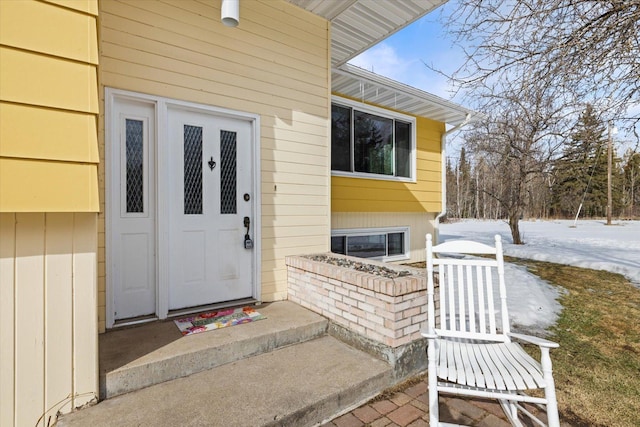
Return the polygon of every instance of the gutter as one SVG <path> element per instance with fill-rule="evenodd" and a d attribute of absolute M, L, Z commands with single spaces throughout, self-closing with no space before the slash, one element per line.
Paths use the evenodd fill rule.
<path fill-rule="evenodd" d="M 441 243 L 439 240 L 439 222 L 442 217 L 446 215 L 447 210 L 447 206 L 446 202 L 447 198 L 446 187 L 446 140 L 447 136 L 454 132 L 459 130 L 470 122 L 472 114 L 468 112 L 463 122 L 451 129 L 443 133 L 441 137 L 441 162 L 442 166 L 441 177 L 442 211 L 436 216 L 434 230 L 435 244 Z"/>

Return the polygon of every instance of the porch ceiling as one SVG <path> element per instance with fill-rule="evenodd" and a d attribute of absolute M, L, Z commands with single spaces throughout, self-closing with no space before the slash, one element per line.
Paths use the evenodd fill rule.
<path fill-rule="evenodd" d="M 392 109 L 446 123 L 455 126 L 463 123 L 468 115 L 473 118 L 480 118 L 479 114 L 473 111 L 434 95 L 374 73 L 350 64 L 344 64 L 338 69 L 332 69 L 332 92 Z"/>
<path fill-rule="evenodd" d="M 287 1 L 315 14 L 323 17 L 331 22 L 332 66 L 338 67 L 369 48 L 423 16 L 447 1 L 447 0 L 305 0 L 287 0 Z"/>

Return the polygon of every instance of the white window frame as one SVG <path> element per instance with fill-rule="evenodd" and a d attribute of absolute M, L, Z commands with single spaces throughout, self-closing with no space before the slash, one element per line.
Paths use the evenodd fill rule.
<path fill-rule="evenodd" d="M 380 180 L 406 182 L 416 182 L 416 138 L 417 130 L 416 123 L 417 121 L 415 117 L 359 102 L 333 95 L 331 101 L 332 105 L 335 104 L 365 113 L 371 114 L 385 118 L 406 122 L 411 124 L 411 136 L 410 141 L 411 149 L 410 160 L 411 164 L 410 169 L 410 177 L 401 177 L 370 173 L 358 172 L 337 171 L 331 170 L 332 176 L 338 176 L 369 179 Z M 354 149 L 353 126 L 351 126 L 351 135 L 350 139 L 351 149 L 351 169 L 354 169 L 353 165 L 354 159 L 353 157 Z M 394 137 L 394 145 L 395 143 L 395 135 Z"/>
<path fill-rule="evenodd" d="M 331 237 L 345 236 L 346 237 L 378 235 L 382 234 L 397 233 L 403 233 L 404 235 L 403 244 L 404 242 L 403 254 L 399 255 L 365 258 L 362 259 L 369 259 L 386 262 L 410 260 L 410 227 L 406 226 L 407 227 L 394 227 L 372 228 L 340 229 L 333 229 L 331 232 Z M 388 240 L 386 251 L 388 252 Z M 346 241 L 345 243 L 345 252 L 346 250 Z"/>

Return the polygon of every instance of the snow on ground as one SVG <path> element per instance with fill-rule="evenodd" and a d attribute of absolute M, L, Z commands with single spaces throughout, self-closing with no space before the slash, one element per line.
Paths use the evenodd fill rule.
<path fill-rule="evenodd" d="M 513 245 L 508 224 L 503 221 L 464 220 L 463 221 L 440 224 L 439 240 L 443 241 L 462 238 L 493 244 L 495 234 L 501 235 L 505 255 L 608 271 L 622 274 L 640 289 L 640 221 L 614 221 L 614 225 L 606 226 L 604 221 L 578 220 L 574 228 L 574 221 L 565 220 L 543 221 L 520 221 L 520 230 L 525 245 Z M 508 304 L 511 318 L 515 328 L 533 333 L 540 333 L 556 322 L 561 306 L 556 300 L 562 290 L 554 287 L 530 273 L 523 267 L 505 263 L 505 272 L 507 283 Z"/>

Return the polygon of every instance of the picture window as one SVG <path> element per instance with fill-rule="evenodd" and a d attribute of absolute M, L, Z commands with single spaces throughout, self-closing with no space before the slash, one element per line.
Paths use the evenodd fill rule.
<path fill-rule="evenodd" d="M 414 156 L 415 147 L 414 138 L 415 120 L 409 117 L 402 116 L 365 106 L 358 107 L 340 103 L 335 101 L 332 105 L 332 132 L 331 136 L 332 144 L 332 171 L 337 174 L 344 175 L 353 175 L 374 178 L 408 180 L 414 180 Z"/>

